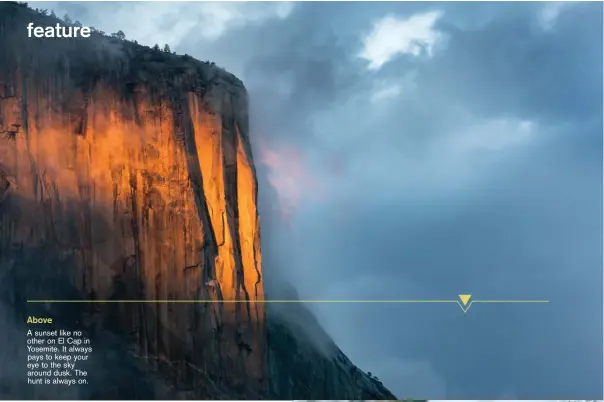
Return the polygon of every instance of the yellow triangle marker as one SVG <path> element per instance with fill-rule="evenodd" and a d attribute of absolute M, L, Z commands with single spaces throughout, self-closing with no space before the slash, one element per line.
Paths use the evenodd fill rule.
<path fill-rule="evenodd" d="M 472 295 L 470 294 L 460 294 L 459 297 L 464 305 L 468 305 L 467 304 L 470 299 Z"/>

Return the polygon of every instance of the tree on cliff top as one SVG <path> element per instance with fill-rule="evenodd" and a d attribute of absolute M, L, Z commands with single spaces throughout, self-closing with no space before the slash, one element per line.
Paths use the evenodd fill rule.
<path fill-rule="evenodd" d="M 126 36 L 123 31 L 119 30 L 118 32 L 111 34 L 111 36 L 120 40 L 125 40 Z"/>

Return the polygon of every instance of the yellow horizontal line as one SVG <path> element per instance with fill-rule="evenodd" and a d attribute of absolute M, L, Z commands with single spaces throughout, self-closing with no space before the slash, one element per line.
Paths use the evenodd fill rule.
<path fill-rule="evenodd" d="M 548 303 L 551 301 L 547 300 L 474 300 L 470 302 L 477 303 Z"/>
<path fill-rule="evenodd" d="M 27 303 L 457 303 L 461 303 L 457 300 L 248 300 L 159 300 L 27 300 Z M 549 303 L 549 300 L 473 300 L 468 304 L 477 303 Z"/>

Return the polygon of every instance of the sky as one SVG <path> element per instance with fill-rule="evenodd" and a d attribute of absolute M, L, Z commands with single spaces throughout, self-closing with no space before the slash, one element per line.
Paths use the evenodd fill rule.
<path fill-rule="evenodd" d="M 602 399 L 602 182 L 602 3 L 410 3 L 314 3 L 106 3 L 46 3 L 42 6 L 109 33 L 122 30 L 128 38 L 150 46 L 168 43 L 173 51 L 216 63 L 242 79 L 250 95 L 251 135 L 259 177 L 264 272 L 291 281 L 303 299 L 455 299 L 458 294 L 471 293 L 474 299 L 547 299 L 549 304 L 473 304 L 466 314 L 455 304 L 313 304 L 309 306 L 338 345 L 360 368 L 377 376 L 400 398 L 452 399 Z"/>

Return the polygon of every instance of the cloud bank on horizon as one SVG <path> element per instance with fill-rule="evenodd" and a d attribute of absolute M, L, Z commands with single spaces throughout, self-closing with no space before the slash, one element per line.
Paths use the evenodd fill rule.
<path fill-rule="evenodd" d="M 550 299 L 549 305 L 474 305 L 466 315 L 451 305 L 315 305 L 311 306 L 336 343 L 363 369 L 377 375 L 397 396 L 433 399 L 602 399 L 602 21 L 602 3 L 410 3 L 312 3 L 61 3 L 43 5 L 107 32 L 124 31 L 127 37 L 147 45 L 168 43 L 174 51 L 214 62 L 240 77 L 250 91 L 253 141 L 259 172 L 265 272 L 277 272 L 294 283 L 303 299 L 450 299 L 467 292 L 480 299 Z"/>

